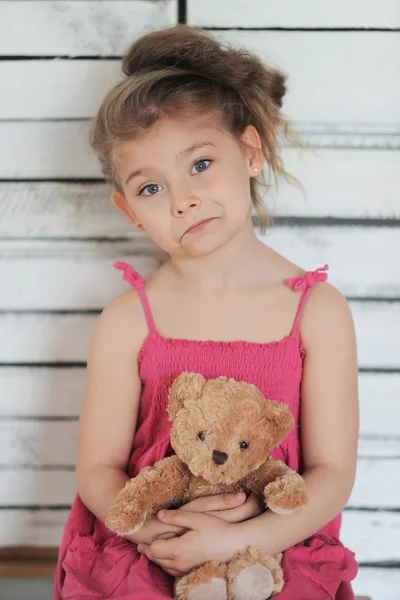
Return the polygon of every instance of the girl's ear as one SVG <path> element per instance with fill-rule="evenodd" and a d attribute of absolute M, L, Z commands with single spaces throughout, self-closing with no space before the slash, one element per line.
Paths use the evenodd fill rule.
<path fill-rule="evenodd" d="M 262 172 L 264 161 L 264 157 L 262 151 L 262 145 L 260 136 L 258 130 L 252 125 L 247 125 L 241 135 L 241 139 L 245 146 L 245 151 L 249 164 L 249 173 L 250 177 L 255 177 Z M 258 173 L 253 170 L 257 168 Z"/>
<path fill-rule="evenodd" d="M 138 221 L 135 215 L 129 205 L 124 195 L 120 192 L 114 189 L 111 193 L 111 200 L 114 205 L 133 225 L 136 228 L 143 231 L 143 227 Z"/>

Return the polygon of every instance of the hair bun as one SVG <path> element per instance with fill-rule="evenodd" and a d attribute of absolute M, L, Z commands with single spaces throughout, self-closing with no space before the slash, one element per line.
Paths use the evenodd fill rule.
<path fill-rule="evenodd" d="M 218 51 L 218 43 L 206 31 L 199 28 L 186 26 L 182 24 L 171 28 L 152 31 L 142 36 L 130 46 L 122 61 L 122 71 L 127 76 L 133 75 L 138 71 L 144 69 L 170 67 L 178 67 L 182 69 L 189 70 L 202 68 L 200 62 L 212 60 L 212 53 L 209 48 L 215 44 L 214 51 Z"/>
<path fill-rule="evenodd" d="M 267 95 L 280 107 L 286 91 L 286 76 L 278 70 L 266 66 L 258 56 L 244 49 L 237 49 L 214 38 L 212 34 L 201 28 L 180 24 L 170 28 L 152 31 L 146 34 L 133 43 L 123 58 L 122 67 L 123 73 L 127 76 L 131 76 L 141 70 L 159 69 L 175 67 L 185 72 L 212 80 L 240 92 L 244 87 L 260 86 Z"/>

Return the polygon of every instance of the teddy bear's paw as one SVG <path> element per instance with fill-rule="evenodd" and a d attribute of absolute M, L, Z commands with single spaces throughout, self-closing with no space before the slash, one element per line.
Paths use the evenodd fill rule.
<path fill-rule="evenodd" d="M 105 521 L 106 526 L 112 531 L 120 535 L 132 535 L 138 532 L 143 526 L 146 519 L 146 513 L 127 507 L 123 509 L 118 508 L 116 509 L 111 509 Z"/>
<path fill-rule="evenodd" d="M 203 565 L 199 568 L 177 580 L 175 586 L 175 598 L 178 600 L 228 600 L 226 579 L 227 567 L 225 564 L 220 564 L 213 561 Z"/>
<path fill-rule="evenodd" d="M 305 483 L 301 476 L 294 471 L 290 471 L 283 476 L 268 484 L 264 490 L 264 494 L 268 508 L 278 514 L 290 514 L 305 504 L 307 500 L 307 496 Z"/>
<path fill-rule="evenodd" d="M 231 600 L 266 600 L 276 593 L 282 590 L 283 584 L 283 573 L 278 560 L 274 557 L 273 557 L 250 547 L 237 553 L 232 559 L 228 567 L 228 587 Z"/>

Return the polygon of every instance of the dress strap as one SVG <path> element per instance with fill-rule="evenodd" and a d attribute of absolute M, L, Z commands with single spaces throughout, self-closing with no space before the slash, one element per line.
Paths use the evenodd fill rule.
<path fill-rule="evenodd" d="M 144 288 L 145 284 L 144 280 L 140 274 L 138 273 L 127 263 L 119 261 L 115 261 L 113 265 L 115 268 L 124 271 L 123 280 L 127 281 L 133 288 L 137 290 L 140 298 L 145 315 L 148 327 L 150 332 L 155 332 L 156 328 L 153 316 L 150 307 L 146 293 Z"/>
<path fill-rule="evenodd" d="M 313 288 L 320 282 L 326 281 L 328 276 L 326 272 L 329 268 L 327 264 L 313 271 L 307 271 L 302 277 L 289 279 L 287 283 L 291 287 L 297 292 L 302 292 L 295 319 L 292 331 L 292 333 L 298 332 L 300 319 L 303 312 L 306 301 L 312 288 Z"/>

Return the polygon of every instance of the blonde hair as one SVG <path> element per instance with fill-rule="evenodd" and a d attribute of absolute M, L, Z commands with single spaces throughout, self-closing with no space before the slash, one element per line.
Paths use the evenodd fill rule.
<path fill-rule="evenodd" d="M 209 33 L 201 28 L 185 25 L 176 26 L 147 33 L 133 43 L 123 58 L 122 70 L 126 77 L 106 95 L 92 123 L 90 134 L 90 143 L 101 162 L 103 174 L 118 190 L 122 191 L 117 178 L 115 155 L 119 143 L 143 135 L 162 117 L 187 118 L 204 114 L 218 117 L 222 127 L 238 139 L 247 125 L 254 125 L 260 136 L 263 153 L 275 182 L 280 175 L 289 180 L 297 181 L 284 170 L 278 138 L 281 133 L 294 142 L 299 142 L 290 129 L 286 118 L 281 114 L 282 100 L 286 90 L 286 76 L 278 70 L 266 66 L 258 56 L 243 48 L 237 49 L 219 42 Z M 265 231 L 268 221 L 268 215 L 259 192 L 259 186 L 271 187 L 261 172 L 259 178 L 250 178 L 251 197 L 261 229 Z"/>

